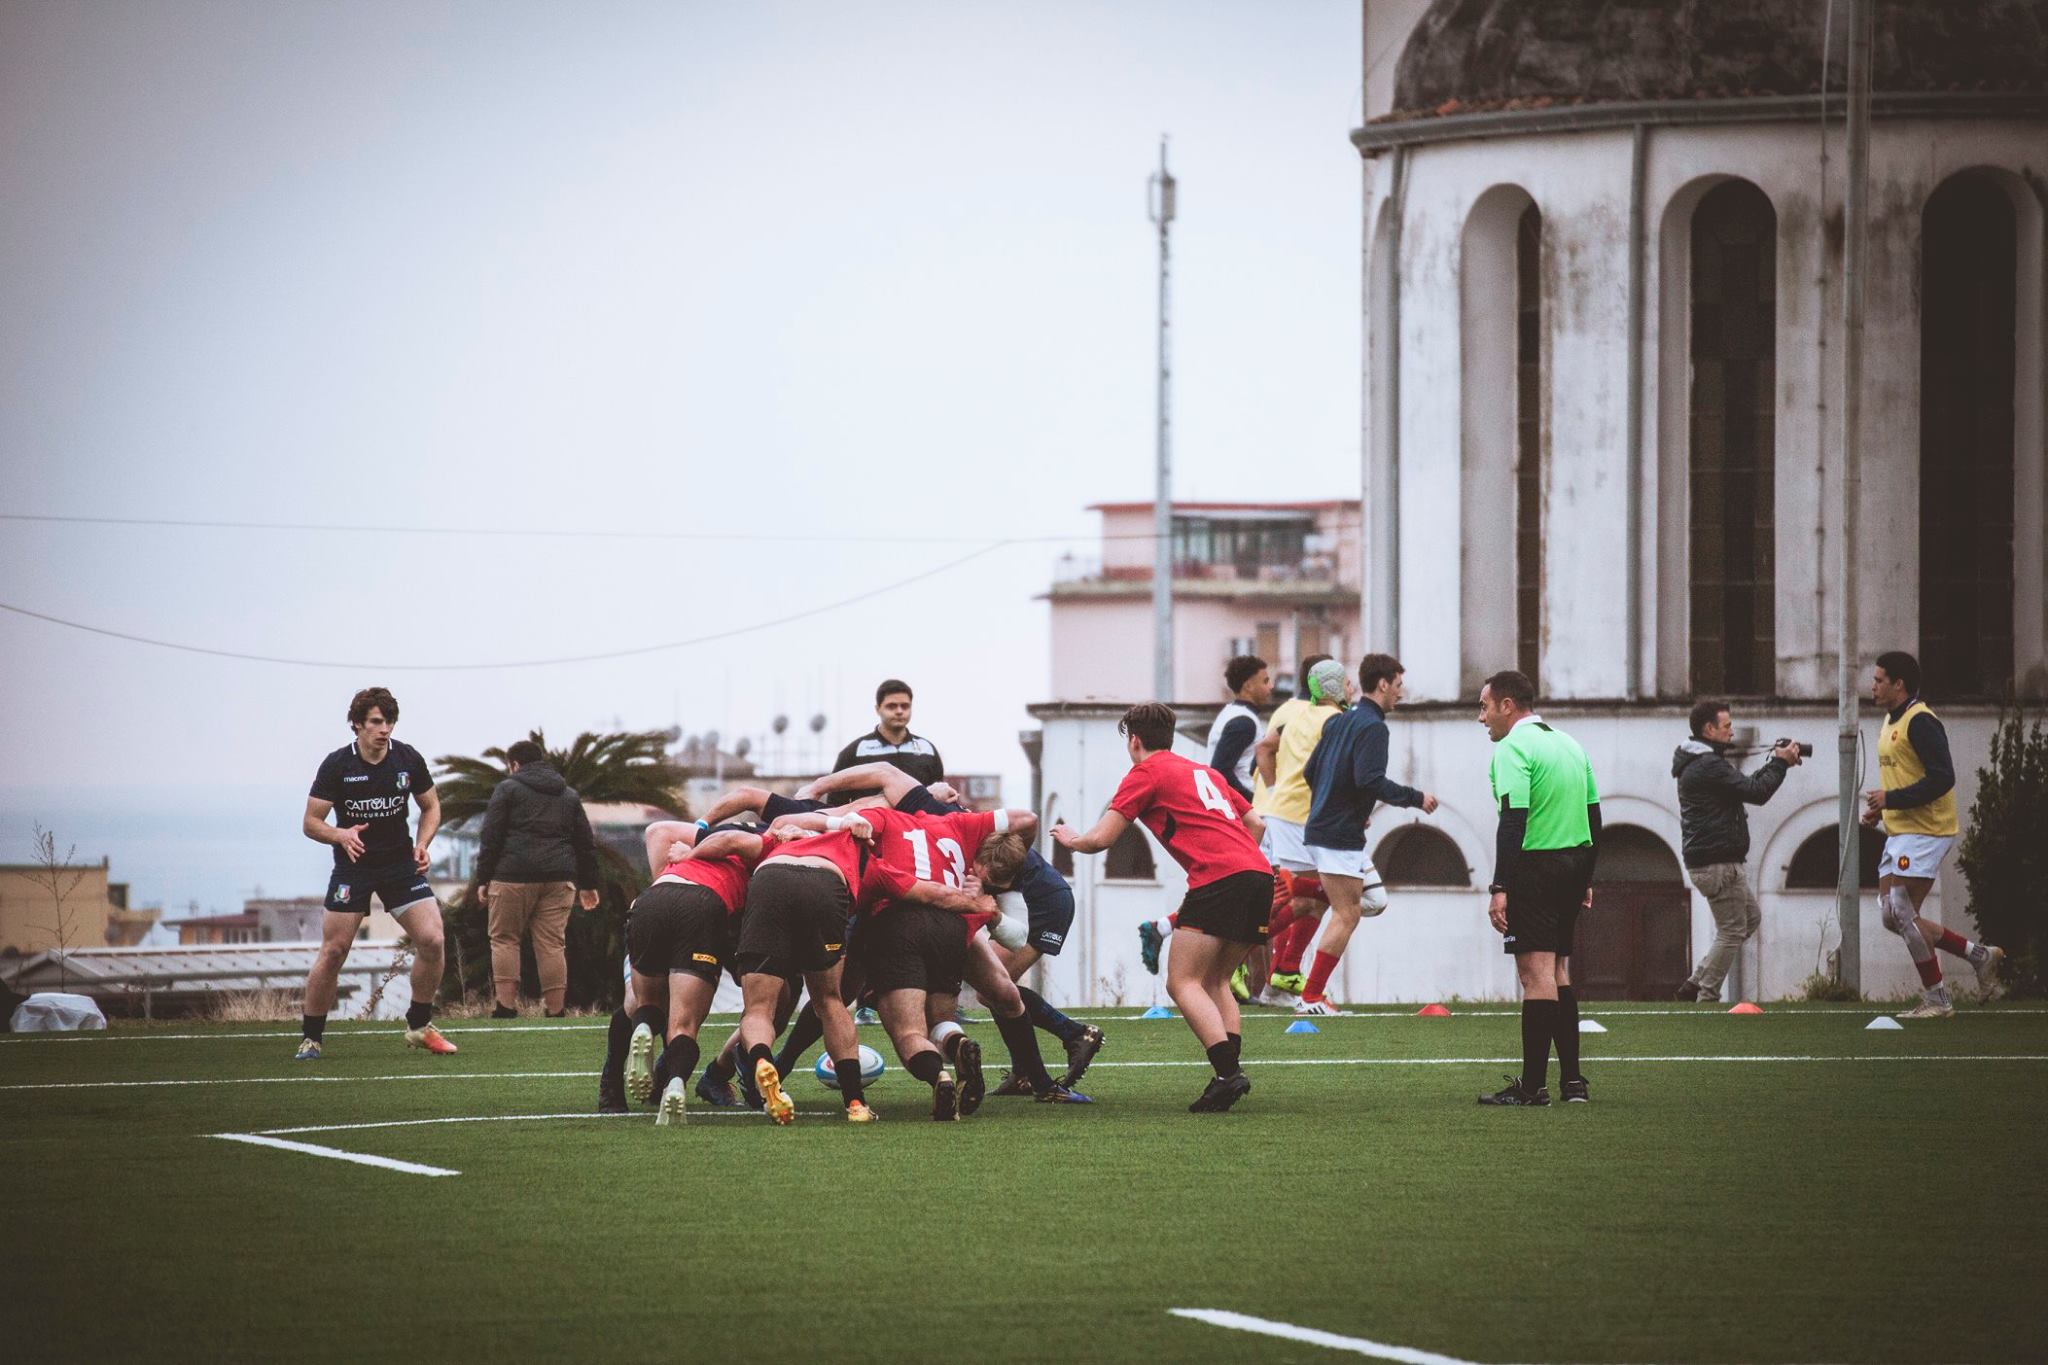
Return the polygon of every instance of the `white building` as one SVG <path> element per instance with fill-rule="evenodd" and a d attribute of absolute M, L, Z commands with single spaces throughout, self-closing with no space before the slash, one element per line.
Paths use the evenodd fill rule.
<path fill-rule="evenodd" d="M 1682 878 L 1670 757 L 1694 696 L 1724 697 L 1760 738 L 1806 738 L 1819 750 L 1752 819 L 1752 874 L 1766 913 L 1735 987 L 1761 999 L 1791 994 L 1833 949 L 1835 629 L 1840 537 L 1843 29 L 1834 26 L 1825 140 L 1820 91 L 1825 5 L 1758 0 L 1613 6 L 1586 0 L 1371 0 L 1365 5 L 1367 122 L 1351 136 L 1364 158 L 1367 260 L 1363 640 L 1404 660 L 1411 700 L 1394 718 L 1395 775 L 1444 798 L 1432 825 L 1452 842 L 1402 845 L 1399 811 L 1373 829 L 1382 870 L 1484 881 L 1492 862 L 1485 742 L 1470 701 L 1489 672 L 1517 665 L 1537 678 L 1544 712 L 1589 748 L 1606 800 L 1601 892 L 1576 964 L 1590 994 L 1655 995 L 1676 984 L 1712 935 L 1712 920 Z M 2048 697 L 2048 479 L 2044 479 L 2044 195 L 2048 180 L 2048 27 L 2038 3 L 1877 5 L 1858 542 L 1860 674 L 1878 651 L 1903 647 L 1923 659 L 1927 695 L 1947 721 L 1967 812 L 2002 697 Z M 1353 941 L 1339 993 L 1356 1001 L 1512 993 L 1512 978 L 1472 891 L 1409 887 Z M 1076 880 L 1084 921 L 1053 982 L 1090 999 L 1135 976 L 1135 921 L 1179 894 L 1178 870 L 1160 856 L 1158 884 L 1111 877 L 1091 859 Z M 1100 811 L 1122 766 L 1111 707 L 1041 706 L 1047 811 L 1078 823 Z M 1861 950 L 1866 993 L 1903 995 L 1916 984 L 1906 955 L 1866 903 Z M 1959 917 L 1965 892 L 1952 861 L 1928 906 L 1935 919 Z"/>

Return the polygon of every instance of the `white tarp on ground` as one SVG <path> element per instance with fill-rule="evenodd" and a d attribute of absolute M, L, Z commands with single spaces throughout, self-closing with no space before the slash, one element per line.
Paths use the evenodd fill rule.
<path fill-rule="evenodd" d="M 98 1005 L 89 997 L 77 994 L 41 991 L 31 996 L 18 1006 L 12 1017 L 11 1028 L 15 1033 L 105 1030 L 107 1022 Z"/>

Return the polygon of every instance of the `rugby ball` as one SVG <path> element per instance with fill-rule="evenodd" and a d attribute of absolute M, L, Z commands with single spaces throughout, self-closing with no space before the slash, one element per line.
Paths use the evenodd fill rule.
<path fill-rule="evenodd" d="M 863 1088 L 873 1085 L 884 1073 L 886 1068 L 882 1056 L 875 1049 L 861 1044 L 859 1052 Z M 839 1090 L 839 1084 L 835 1071 L 833 1059 L 821 1054 L 814 1066 L 814 1074 L 821 1085 L 833 1090 Z"/>

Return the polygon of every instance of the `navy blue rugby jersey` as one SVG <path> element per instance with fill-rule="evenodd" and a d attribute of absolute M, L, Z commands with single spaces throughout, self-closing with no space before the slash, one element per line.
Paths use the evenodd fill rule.
<path fill-rule="evenodd" d="M 433 789 L 434 784 L 428 764 L 415 748 L 394 739 L 385 760 L 374 765 L 363 760 L 353 742 L 329 754 L 321 763 L 309 793 L 314 798 L 333 803 L 337 825 L 346 828 L 363 825 L 364 857 L 352 864 L 342 846 L 333 847 L 336 868 L 399 864 L 411 868 L 413 847 L 409 816 L 409 801 Z"/>

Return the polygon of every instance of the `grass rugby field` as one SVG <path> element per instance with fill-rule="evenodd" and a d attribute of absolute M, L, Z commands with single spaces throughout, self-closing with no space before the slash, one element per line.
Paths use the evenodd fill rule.
<path fill-rule="evenodd" d="M 1249 1019 L 1244 1055 L 1256 1089 L 1232 1115 L 1188 1116 L 1206 1075 L 1183 1024 L 1090 1011 L 1110 1036 L 1079 1109 L 991 1099 L 978 1118 L 942 1128 L 926 1118 L 925 1091 L 895 1066 L 870 1093 L 884 1122 L 854 1129 L 807 1073 L 792 1081 L 802 1116 L 791 1130 L 694 1108 L 686 1130 L 591 1114 L 603 1021 L 450 1024 L 458 1057 L 407 1052 L 389 1026 L 333 1025 L 322 1063 L 295 1067 L 287 1026 L 123 1025 L 104 1035 L 0 1039 L 0 1170 L 11 1359 L 328 1359 L 1337 1360 L 1377 1342 L 1409 1362 L 2039 1360 L 2048 1357 L 2047 1010 L 1992 1006 L 1890 1032 L 1864 1031 L 1874 1007 L 1775 1007 L 1757 1018 L 1622 1006 L 1588 1007 L 1611 1031 L 1585 1039 L 1594 1103 L 1524 1111 L 1477 1108 L 1519 1045 L 1506 1007 L 1481 1006 L 1442 1020 L 1379 1008 L 1292 1036 L 1275 1014 Z M 1213 1325 L 1169 1310 L 1222 1310 L 1353 1340 L 1328 1344 Z M 460 1173 L 440 1177 L 210 1136 L 249 1133 Z"/>

